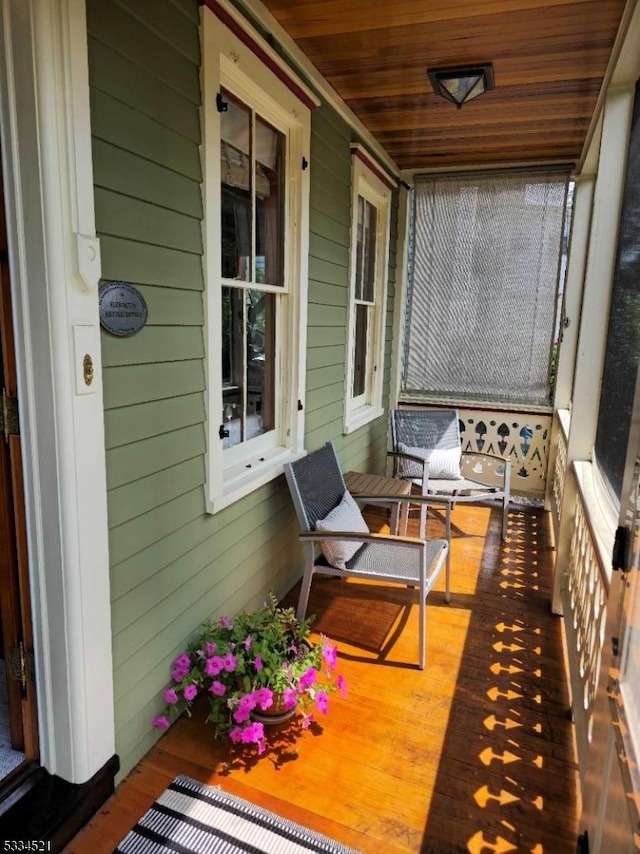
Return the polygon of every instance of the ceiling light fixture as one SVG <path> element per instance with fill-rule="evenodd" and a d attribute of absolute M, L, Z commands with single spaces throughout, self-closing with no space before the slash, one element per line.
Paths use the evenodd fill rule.
<path fill-rule="evenodd" d="M 461 66 L 427 69 L 427 74 L 435 93 L 455 104 L 459 109 L 465 103 L 494 88 L 494 77 L 492 63 L 472 66 Z"/>

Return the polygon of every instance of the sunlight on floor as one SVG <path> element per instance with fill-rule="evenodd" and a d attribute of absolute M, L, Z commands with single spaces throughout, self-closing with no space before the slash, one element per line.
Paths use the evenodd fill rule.
<path fill-rule="evenodd" d="M 535 687 L 544 674 L 544 639 L 541 627 L 517 617 L 512 619 L 505 609 L 504 617 L 493 625 L 488 669 L 495 681 L 485 692 L 496 708 L 495 712 L 485 717 L 482 723 L 491 743 L 479 751 L 478 759 L 490 775 L 486 783 L 475 790 L 472 798 L 479 809 L 512 815 L 515 804 L 523 817 L 527 813 L 527 827 L 535 826 L 535 813 L 542 813 L 546 802 L 540 792 L 544 785 L 542 776 L 537 784 L 536 778 L 545 768 L 545 756 L 531 749 L 537 737 L 544 737 L 547 721 L 543 694 Z M 505 608 L 539 594 L 538 518 L 532 514 L 511 514 L 509 544 L 503 548 L 493 593 L 499 599 L 507 600 Z M 530 829 L 525 844 L 522 829 L 501 817 L 499 824 L 503 831 L 492 835 L 480 829 L 469 838 L 466 849 L 471 853 L 526 851 L 532 854 L 556 854 L 549 847 L 531 837 Z"/>

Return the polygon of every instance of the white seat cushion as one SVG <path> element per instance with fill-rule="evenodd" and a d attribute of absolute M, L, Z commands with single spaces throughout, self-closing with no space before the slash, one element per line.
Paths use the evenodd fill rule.
<path fill-rule="evenodd" d="M 323 519 L 316 522 L 316 530 L 323 531 L 333 531 L 369 533 L 369 529 L 357 504 L 349 492 L 345 491 L 344 495 L 339 504 Z M 347 563 L 364 543 L 356 541 L 333 541 L 322 541 L 321 546 L 324 556 L 330 565 L 336 568 L 345 569 Z"/>
<path fill-rule="evenodd" d="M 462 478 L 460 467 L 461 457 L 461 447 L 446 449 L 427 449 L 408 446 L 399 442 L 398 447 L 399 452 L 422 458 L 428 463 L 428 473 L 429 479 L 458 480 Z M 399 476 L 410 478 L 422 478 L 422 466 L 415 461 L 399 459 Z"/>

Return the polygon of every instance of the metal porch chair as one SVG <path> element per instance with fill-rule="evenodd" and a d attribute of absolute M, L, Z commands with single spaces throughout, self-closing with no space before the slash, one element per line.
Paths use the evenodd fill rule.
<path fill-rule="evenodd" d="M 426 598 L 438 578 L 448 552 L 448 542 L 439 539 L 429 540 L 368 532 L 364 521 L 356 529 L 338 530 L 321 530 L 319 526 L 328 525 L 331 517 L 345 518 L 343 508 L 353 500 L 347 491 L 333 445 L 329 443 L 292 463 L 285 464 L 284 470 L 301 529 L 299 536 L 304 545 L 305 565 L 297 611 L 298 618 L 303 619 L 306 613 L 310 589 L 314 573 L 335 576 L 352 576 L 371 580 L 398 583 L 418 589 L 420 613 L 419 650 L 419 667 L 424 670 L 425 662 L 426 624 Z M 337 543 L 345 544 L 352 556 L 346 558 L 342 566 L 332 565 L 322 552 L 316 555 L 318 545 L 329 549 Z M 358 503 L 390 505 L 404 500 L 397 495 L 358 495 Z M 446 569 L 446 600 L 449 601 L 449 573 Z"/>
<path fill-rule="evenodd" d="M 394 476 L 412 480 L 420 496 L 431 496 L 435 502 L 446 504 L 446 538 L 450 541 L 451 509 L 457 503 L 476 503 L 488 500 L 502 502 L 502 539 L 506 539 L 510 490 L 510 460 L 493 454 L 475 452 L 462 452 L 458 411 L 454 409 L 445 410 L 437 409 L 394 409 L 391 413 L 391 435 L 393 449 L 390 453 L 394 461 Z M 420 536 L 425 537 L 427 505 L 422 503 L 420 509 Z"/>

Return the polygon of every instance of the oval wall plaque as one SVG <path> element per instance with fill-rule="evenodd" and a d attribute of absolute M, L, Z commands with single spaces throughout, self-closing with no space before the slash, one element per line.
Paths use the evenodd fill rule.
<path fill-rule="evenodd" d="M 126 337 L 134 335 L 142 329 L 146 323 L 148 315 L 147 305 L 143 297 L 134 287 L 123 282 L 110 282 L 101 287 L 99 293 L 99 315 L 101 325 L 109 332 L 120 337 Z"/>

